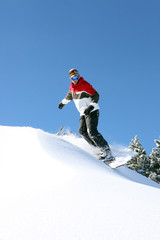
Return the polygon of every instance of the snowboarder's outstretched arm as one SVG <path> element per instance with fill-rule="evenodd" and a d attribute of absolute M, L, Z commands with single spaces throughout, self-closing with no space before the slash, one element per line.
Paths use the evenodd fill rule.
<path fill-rule="evenodd" d="M 61 109 L 73 99 L 71 91 L 69 91 L 64 99 L 59 103 L 58 108 Z"/>

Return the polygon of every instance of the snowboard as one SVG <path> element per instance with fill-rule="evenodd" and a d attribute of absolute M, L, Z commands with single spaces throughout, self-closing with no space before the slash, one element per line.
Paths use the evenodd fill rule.
<path fill-rule="evenodd" d="M 127 163 L 130 159 L 132 157 L 128 156 L 122 156 L 124 157 L 120 156 L 119 157 L 115 157 L 115 160 L 111 161 L 108 161 L 102 160 L 105 164 L 111 168 L 114 168 L 112 169 L 117 168 L 118 168 L 127 164 Z"/>
<path fill-rule="evenodd" d="M 125 165 L 127 163 L 125 162 L 120 162 L 116 159 L 112 161 L 103 161 L 105 164 L 111 168 L 116 169 L 114 168 L 118 168 Z"/>

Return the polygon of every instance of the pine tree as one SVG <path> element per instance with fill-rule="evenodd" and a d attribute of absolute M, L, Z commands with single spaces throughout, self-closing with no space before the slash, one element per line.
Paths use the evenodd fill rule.
<path fill-rule="evenodd" d="M 160 140 L 155 140 L 155 141 L 157 148 L 153 148 L 152 151 L 153 152 L 149 155 L 150 163 L 150 168 L 151 174 L 150 172 L 149 178 L 159 183 L 160 183 Z"/>
<path fill-rule="evenodd" d="M 128 167 L 148 177 L 150 173 L 149 170 L 150 161 L 147 155 L 146 156 L 146 152 L 139 140 L 137 135 L 136 137 L 135 135 L 135 139 L 131 141 L 129 148 L 136 153 L 128 163 L 127 162 Z"/>

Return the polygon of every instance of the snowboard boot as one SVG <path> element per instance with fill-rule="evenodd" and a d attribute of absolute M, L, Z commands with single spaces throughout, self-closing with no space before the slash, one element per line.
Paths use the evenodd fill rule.
<path fill-rule="evenodd" d="M 111 151 L 110 149 L 106 149 L 102 150 L 99 156 L 99 160 L 102 160 L 104 162 L 111 162 L 115 160 L 116 159 L 112 156 Z"/>

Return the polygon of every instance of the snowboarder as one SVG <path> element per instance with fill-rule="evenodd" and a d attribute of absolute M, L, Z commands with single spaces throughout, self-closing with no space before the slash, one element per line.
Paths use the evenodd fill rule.
<path fill-rule="evenodd" d="M 71 84 L 68 92 L 65 98 L 58 105 L 59 109 L 61 109 L 72 100 L 74 100 L 74 102 L 77 108 L 80 113 L 80 117 L 79 132 L 88 143 L 100 149 L 100 152 L 99 159 L 106 161 L 113 161 L 114 157 L 112 156 L 110 148 L 108 143 L 98 131 L 97 128 L 99 116 L 99 104 L 98 106 L 99 95 L 97 91 L 86 81 L 85 81 L 83 77 L 79 75 L 79 73 L 77 69 L 72 69 L 69 71 L 69 75 L 71 80 Z"/>

